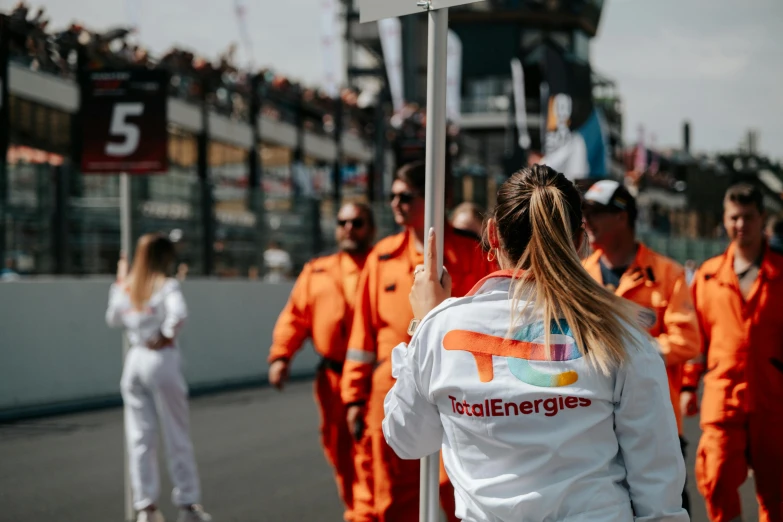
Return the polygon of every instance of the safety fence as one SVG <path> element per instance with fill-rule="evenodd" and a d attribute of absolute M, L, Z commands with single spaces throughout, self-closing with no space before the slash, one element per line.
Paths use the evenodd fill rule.
<path fill-rule="evenodd" d="M 728 244 L 728 240 L 714 239 L 701 239 L 678 237 L 652 232 L 642 232 L 638 234 L 639 239 L 652 249 L 662 254 L 672 258 L 682 264 L 690 260 L 694 261 L 697 266 L 706 260 L 722 253 L 726 248 Z"/>
<path fill-rule="evenodd" d="M 108 278 L 41 280 L 4 284 L 0 293 L 0 331 L 2 335 L 0 355 L 0 421 L 27 415 L 58 412 L 119 403 L 119 385 L 122 368 L 121 332 L 107 328 L 104 321 L 110 283 Z M 243 385 L 264 383 L 267 376 L 267 361 L 274 324 L 290 293 L 291 283 L 193 280 L 183 283 L 183 292 L 190 312 L 181 336 L 184 374 L 192 392 Z M 311 375 L 319 362 L 315 352 L 307 345 L 294 360 L 293 373 L 300 376 Z"/>

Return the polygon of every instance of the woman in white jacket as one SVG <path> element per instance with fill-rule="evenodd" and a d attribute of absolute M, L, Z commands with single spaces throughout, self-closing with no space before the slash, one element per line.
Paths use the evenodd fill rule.
<path fill-rule="evenodd" d="M 647 337 L 636 325 L 636 307 L 603 289 L 582 268 L 577 251 L 583 240 L 581 196 L 573 184 L 550 168 L 537 165 L 514 174 L 498 191 L 497 206 L 487 225 L 488 246 L 503 270 L 484 279 L 465 298 L 451 299 L 448 273 L 440 281 L 437 275 L 434 234 L 430 233 L 427 265 L 417 268 L 411 302 L 415 317 L 421 319 L 409 346 L 399 345 L 391 355 L 396 384 L 386 397 L 383 430 L 388 443 L 402 459 L 417 459 L 441 450 L 448 474 L 455 488 L 457 516 L 468 522 L 607 522 L 646 521 L 687 522 L 688 516 L 680 502 L 685 473 L 663 362 Z"/>
<path fill-rule="evenodd" d="M 158 427 L 162 430 L 171 479 L 175 487 L 172 496 L 174 502 L 180 509 L 179 522 L 209 521 L 211 517 L 200 507 L 200 484 L 189 431 L 188 390 L 182 374 L 177 335 L 187 315 L 186 305 L 177 280 L 168 277 L 176 257 L 173 243 L 163 235 L 149 234 L 139 238 L 132 268 L 127 276 L 127 264 L 123 258 L 118 265 L 117 282 L 111 287 L 106 318 L 108 326 L 125 328 L 130 346 L 124 365 L 121 382 L 128 456 L 134 506 L 138 513 L 137 522 L 163 522 L 164 518 L 157 507 L 160 486 L 157 455 Z"/>

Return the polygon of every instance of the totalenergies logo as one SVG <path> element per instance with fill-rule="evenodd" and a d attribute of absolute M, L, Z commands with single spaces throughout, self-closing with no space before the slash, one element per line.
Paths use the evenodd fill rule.
<path fill-rule="evenodd" d="M 506 359 L 510 371 L 518 380 L 534 386 L 550 388 L 568 386 L 578 381 L 578 372 L 571 370 L 558 373 L 547 373 L 533 367 L 530 362 L 562 362 L 574 360 L 582 357 L 569 328 L 564 320 L 552 322 L 549 348 L 544 343 L 543 323 L 535 323 L 522 329 L 511 339 L 465 330 L 453 330 L 447 333 L 443 340 L 444 349 L 452 351 L 466 351 L 472 353 L 475 359 L 480 382 L 490 382 L 494 379 L 493 357 L 502 357 Z"/>

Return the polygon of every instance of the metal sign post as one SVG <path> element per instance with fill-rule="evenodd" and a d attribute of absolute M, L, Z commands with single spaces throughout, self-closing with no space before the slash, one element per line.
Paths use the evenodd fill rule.
<path fill-rule="evenodd" d="M 120 173 L 120 222 L 121 244 L 121 249 L 124 253 L 129 264 L 131 260 L 131 208 L 130 179 L 128 173 Z"/>
<path fill-rule="evenodd" d="M 443 267 L 443 249 L 445 205 L 446 123 L 448 8 L 476 2 L 480 0 L 359 0 L 360 22 L 376 21 L 380 19 L 407 15 L 426 10 L 428 17 L 428 52 L 427 97 L 425 212 L 425 233 L 431 228 L 435 229 L 437 240 L 438 266 Z M 420 472 L 420 499 L 419 522 L 439 522 L 439 452 L 421 459 Z"/>
<path fill-rule="evenodd" d="M 142 175 L 164 173 L 168 170 L 167 87 L 169 83 L 169 75 L 162 70 L 132 69 L 118 69 L 82 70 L 79 77 L 80 89 L 80 114 L 89 114 L 89 119 L 82 118 L 82 135 L 81 170 L 83 174 L 100 174 L 113 175 L 120 171 L 120 223 L 121 249 L 130 265 L 132 254 L 132 215 L 130 174 Z M 124 473 L 124 519 L 128 522 L 134 521 L 134 513 L 129 468 L 127 436 L 123 435 Z M 123 365 L 129 349 L 128 337 L 123 334 Z"/>
<path fill-rule="evenodd" d="M 130 179 L 128 173 L 124 172 L 120 174 L 120 220 L 121 248 L 129 267 L 131 262 L 131 198 Z M 127 435 L 123 429 L 124 460 L 123 458 L 124 470 L 124 520 L 127 522 L 133 522 L 135 514 L 133 504 L 129 468 L 129 460 L 127 448 Z M 123 365 L 130 347 L 127 335 L 122 335 L 123 343 L 122 354 Z"/>
<path fill-rule="evenodd" d="M 442 272 L 445 205 L 446 115 L 446 91 L 447 81 L 446 74 L 448 19 L 448 8 L 431 11 L 429 2 L 425 2 L 428 9 L 428 44 L 426 145 L 425 166 L 425 232 L 434 227 L 437 240 L 437 264 L 440 276 Z M 439 453 L 435 453 L 422 459 L 420 469 L 420 498 L 419 521 L 436 522 L 439 518 Z M 425 252 L 426 259 L 429 252 Z"/>

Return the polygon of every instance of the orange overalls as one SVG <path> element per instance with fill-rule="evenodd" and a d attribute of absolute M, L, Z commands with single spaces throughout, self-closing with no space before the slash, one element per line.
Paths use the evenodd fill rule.
<path fill-rule="evenodd" d="M 701 410 L 702 435 L 697 452 L 696 477 L 699 489 L 706 501 L 708 514 L 713 522 L 727 522 L 740 516 L 741 510 L 738 488 L 748 477 L 748 467 L 753 469 L 758 501 L 760 522 L 783 522 L 783 394 L 783 257 L 766 247 L 758 276 L 746 300 L 742 295 L 733 265 L 735 248 L 733 243 L 724 254 L 706 261 L 697 272 L 692 288 L 695 305 L 704 341 L 702 361 L 706 362 L 706 374 L 703 362 L 696 362 L 687 364 L 682 386 L 695 390 L 703 373 L 704 386 Z"/>
<path fill-rule="evenodd" d="M 674 261 L 649 249 L 640 243 L 635 259 L 622 276 L 619 287 L 614 290 L 615 294 L 631 301 L 654 313 L 649 316 L 650 323 L 648 331 L 656 340 L 662 353 L 666 355 L 666 363 L 671 399 L 680 436 L 683 432 L 680 405 L 680 398 L 683 369 L 685 363 L 700 353 L 701 337 L 689 287 L 686 281 L 684 269 Z M 596 281 L 603 284 L 599 262 L 602 253 L 599 249 L 583 262 L 584 267 Z"/>
<path fill-rule="evenodd" d="M 380 241 L 369 256 L 361 277 L 356 309 L 342 381 L 342 397 L 345 404 L 366 404 L 367 432 L 372 441 L 373 476 L 375 509 L 379 522 L 414 522 L 418 520 L 419 500 L 419 461 L 401 460 L 387 444 L 382 433 L 383 401 L 395 382 L 391 374 L 390 356 L 392 349 L 400 343 L 411 341 L 407 330 L 413 315 L 409 300 L 414 268 L 423 262 L 423 255 L 417 252 L 412 232 L 406 231 Z M 444 263 L 452 278 L 453 283 L 452 296 L 463 296 L 485 275 L 491 272 L 492 268 L 476 240 L 455 233 L 447 226 L 444 239 Z M 450 521 L 456 520 L 454 492 L 441 463 L 441 503 Z"/>
<path fill-rule="evenodd" d="M 364 452 L 354 440 L 346 422 L 346 408 L 340 397 L 340 379 L 343 368 L 359 279 L 364 260 L 356 260 L 345 252 L 313 260 L 305 266 L 294 287 L 288 301 L 275 326 L 269 362 L 283 358 L 290 360 L 308 338 L 312 338 L 315 349 L 322 357 L 315 383 L 315 394 L 321 417 L 321 440 L 326 457 L 334 469 L 339 493 L 346 507 L 345 520 L 352 522 L 373 522 L 377 520 L 374 516 L 371 483 L 371 464 L 369 460 L 369 441 L 362 442 L 368 446 Z"/>

